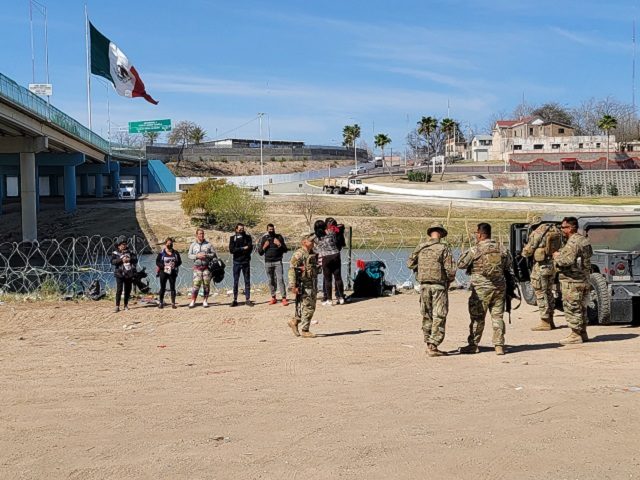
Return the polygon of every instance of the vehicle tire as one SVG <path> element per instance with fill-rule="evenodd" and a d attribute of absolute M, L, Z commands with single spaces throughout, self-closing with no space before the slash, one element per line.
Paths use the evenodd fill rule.
<path fill-rule="evenodd" d="M 533 288 L 530 282 L 526 281 L 527 282 L 520 282 L 520 287 L 523 298 L 527 304 L 535 306 L 537 303 L 535 293 Z"/>
<path fill-rule="evenodd" d="M 587 308 L 587 322 L 591 324 L 611 324 L 611 298 L 608 290 L 608 286 L 604 277 L 599 273 L 592 273 L 589 278 L 590 290 L 589 294 L 590 296 Z"/>
<path fill-rule="evenodd" d="M 339 188 L 335 188 L 331 190 L 331 193 L 334 194 L 339 194 Z"/>
<path fill-rule="evenodd" d="M 360 189 L 356 189 L 355 192 L 356 195 L 361 195 L 361 191 Z"/>

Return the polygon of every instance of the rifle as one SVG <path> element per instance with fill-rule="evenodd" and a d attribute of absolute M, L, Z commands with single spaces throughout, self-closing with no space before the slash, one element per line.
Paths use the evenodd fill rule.
<path fill-rule="evenodd" d="M 506 282 L 505 295 L 505 310 L 509 315 L 509 324 L 511 324 L 511 311 L 519 308 L 522 301 L 522 297 L 519 285 L 510 269 L 505 269 L 504 274 Z M 512 300 L 518 300 L 518 305 L 512 308 Z"/>
<path fill-rule="evenodd" d="M 304 285 L 302 279 L 303 267 L 294 267 L 295 275 L 295 285 L 297 289 L 297 292 L 295 296 L 295 314 L 297 318 L 301 318 L 302 311 L 302 301 L 304 293 Z"/>

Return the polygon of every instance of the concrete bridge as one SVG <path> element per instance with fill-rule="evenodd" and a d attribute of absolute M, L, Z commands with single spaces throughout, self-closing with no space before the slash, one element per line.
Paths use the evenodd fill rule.
<path fill-rule="evenodd" d="M 24 241 L 38 241 L 37 218 L 42 196 L 64 196 L 64 211 L 69 212 L 76 211 L 76 196 L 92 196 L 99 198 L 108 195 L 116 195 L 121 176 L 136 179 L 139 193 L 146 191 L 162 191 L 155 179 L 158 175 L 149 175 L 146 160 L 111 153 L 109 142 L 77 121 L 4 75 L 0 74 L 0 216 L 3 202 L 9 197 L 19 197 L 21 203 L 22 235 Z"/>

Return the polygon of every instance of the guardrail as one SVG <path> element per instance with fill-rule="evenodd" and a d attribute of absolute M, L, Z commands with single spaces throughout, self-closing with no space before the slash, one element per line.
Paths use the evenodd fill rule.
<path fill-rule="evenodd" d="M 106 154 L 109 150 L 109 142 L 98 135 L 91 130 L 57 108 L 52 106 L 46 101 L 15 82 L 8 77 L 0 73 L 0 97 L 37 117 L 40 121 L 50 123 L 61 129 L 67 134 L 96 148 Z"/>

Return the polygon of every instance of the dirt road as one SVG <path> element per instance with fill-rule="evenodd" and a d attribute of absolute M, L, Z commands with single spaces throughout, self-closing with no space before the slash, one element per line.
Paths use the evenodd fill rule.
<path fill-rule="evenodd" d="M 625 326 L 591 326 L 592 343 L 561 348 L 557 341 L 568 333 L 566 328 L 550 332 L 529 332 L 537 313 L 526 305 L 516 312 L 507 332 L 508 354 L 498 358 L 489 347 L 490 332 L 485 332 L 484 349 L 479 355 L 426 358 L 421 337 L 416 294 L 404 294 L 336 307 L 318 307 L 317 339 L 296 339 L 285 325 L 294 308 L 259 304 L 255 307 L 163 310 L 135 305 L 131 311 L 113 315 L 110 302 L 0 305 L 0 475 L 4 479 L 48 478 L 93 479 L 113 478 L 220 479 L 413 479 L 417 478 L 506 479 L 624 479 L 640 477 L 640 374 L 638 329 Z M 454 292 L 444 349 L 452 351 L 465 343 L 467 331 L 466 291 Z"/>

